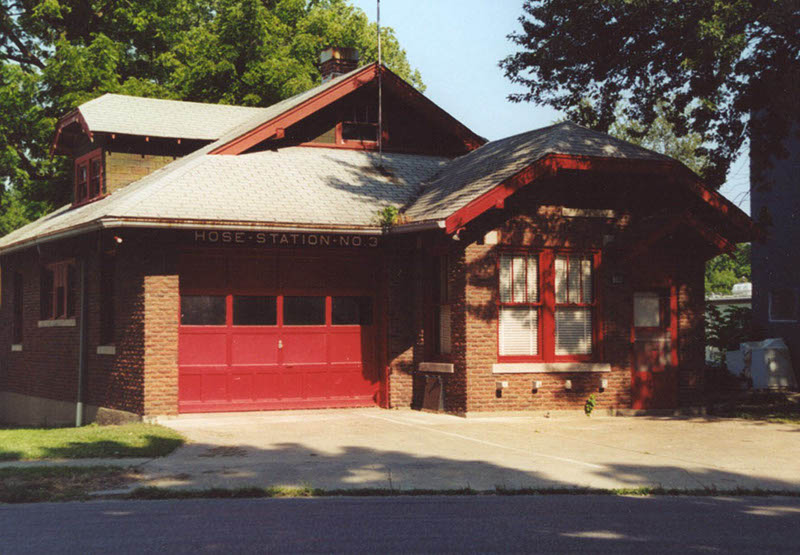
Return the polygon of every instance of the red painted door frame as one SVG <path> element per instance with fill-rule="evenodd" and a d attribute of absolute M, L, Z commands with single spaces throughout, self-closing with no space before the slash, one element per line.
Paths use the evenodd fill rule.
<path fill-rule="evenodd" d="M 659 294 L 660 306 L 660 323 L 659 327 L 636 328 L 633 316 L 631 322 L 631 382 L 632 408 L 641 410 L 654 409 L 668 409 L 677 407 L 679 357 L 678 356 L 678 330 L 679 322 L 678 299 L 678 287 L 671 281 L 665 288 L 637 289 L 636 292 L 650 292 Z"/>

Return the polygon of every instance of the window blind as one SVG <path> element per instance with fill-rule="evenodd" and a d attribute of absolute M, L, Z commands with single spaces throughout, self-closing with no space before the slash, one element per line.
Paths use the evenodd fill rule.
<path fill-rule="evenodd" d="M 538 354 L 538 309 L 533 307 L 502 307 L 500 311 L 499 334 L 499 344 L 500 355 L 507 356 L 530 356 Z"/>
<path fill-rule="evenodd" d="M 556 355 L 577 355 L 592 354 L 592 317 L 590 308 L 556 308 L 555 316 Z"/>

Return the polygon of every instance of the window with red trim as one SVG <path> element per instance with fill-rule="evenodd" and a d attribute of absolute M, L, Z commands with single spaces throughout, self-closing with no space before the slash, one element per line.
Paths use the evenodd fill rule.
<path fill-rule="evenodd" d="M 75 314 L 75 286 L 76 282 L 75 265 L 70 260 L 47 265 L 42 268 L 40 287 L 40 304 L 42 320 L 74 318 Z"/>
<path fill-rule="evenodd" d="M 595 337 L 596 315 L 595 275 L 596 255 L 560 253 L 547 250 L 537 253 L 501 253 L 499 260 L 499 284 L 498 355 L 505 360 L 535 360 L 546 361 L 569 360 L 591 360 L 596 353 Z"/>
<path fill-rule="evenodd" d="M 75 164 L 74 193 L 74 204 L 79 205 L 94 199 L 101 197 L 104 191 L 103 172 L 102 153 L 102 149 L 97 149 L 89 153 L 76 159 Z"/>
<path fill-rule="evenodd" d="M 341 127 L 341 138 L 343 143 L 353 142 L 362 143 L 376 143 L 378 135 L 377 115 L 375 109 L 368 105 L 362 105 L 358 106 L 354 106 L 348 112 L 342 122 Z"/>

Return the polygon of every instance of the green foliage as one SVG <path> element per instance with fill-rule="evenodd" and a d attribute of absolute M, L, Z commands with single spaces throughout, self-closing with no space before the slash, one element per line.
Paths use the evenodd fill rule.
<path fill-rule="evenodd" d="M 735 283 L 750 282 L 751 272 L 750 258 L 751 248 L 750 243 L 738 245 L 734 255 L 722 254 L 706 262 L 705 279 L 705 289 L 706 293 L 730 294 Z"/>
<path fill-rule="evenodd" d="M 780 145 L 800 115 L 800 14 L 796 0 L 701 0 L 686 2 L 612 0 L 524 0 L 521 29 L 508 37 L 520 49 L 500 62 L 507 78 L 526 89 L 509 97 L 513 102 L 529 101 L 566 111 L 573 120 L 601 131 L 608 131 L 618 119 L 637 123 L 644 134 L 648 134 L 661 116 L 678 138 L 697 134 L 705 143 L 703 177 L 715 187 L 723 183 L 729 167 L 746 140 L 756 137 L 760 140 L 751 143 L 751 150 L 787 155 Z M 759 118 L 750 119 L 750 113 L 759 113 Z"/>
<path fill-rule="evenodd" d="M 383 228 L 387 229 L 397 224 L 406 222 L 404 215 L 400 213 L 399 209 L 393 206 L 388 206 L 377 212 L 377 218 L 379 223 Z"/>
<path fill-rule="evenodd" d="M 717 349 L 720 354 L 730 350 L 737 350 L 742 342 L 754 340 L 755 336 L 752 318 L 752 310 L 748 307 L 730 307 L 721 311 L 717 306 L 711 305 L 706 309 L 706 344 Z"/>
<path fill-rule="evenodd" d="M 590 394 L 585 403 L 584 407 L 584 411 L 587 416 L 591 416 L 591 414 L 595 408 L 597 404 L 597 400 L 594 394 Z"/>
<path fill-rule="evenodd" d="M 93 425 L 77 428 L 28 429 L 22 428 L 0 430 L 0 460 L 29 460 L 75 458 L 157 457 L 168 454 L 183 444 L 184 438 L 176 432 L 162 426 L 137 423 L 115 426 L 101 426 Z"/>
<path fill-rule="evenodd" d="M 668 120 L 665 114 L 665 102 L 659 102 L 656 108 L 657 115 L 652 124 L 648 127 L 637 121 L 625 116 L 623 109 L 609 129 L 610 134 L 627 141 L 669 156 L 678 160 L 684 164 L 695 173 L 702 174 L 708 163 L 708 158 L 702 154 L 702 136 L 698 133 L 691 133 L 680 137 L 676 134 L 675 125 Z"/>
<path fill-rule="evenodd" d="M 5 233 L 67 202 L 71 194 L 69 161 L 63 156 L 50 157 L 49 150 L 57 120 L 78 105 L 107 92 L 218 103 L 266 106 L 319 84 L 320 76 L 317 66 L 319 50 L 332 45 L 358 48 L 365 64 L 377 58 L 376 27 L 361 10 L 353 7 L 345 0 L 129 0 L 125 2 L 34 0 L 14 3 L 3 1 L 0 7 L 0 112 L 0 232 Z M 419 72 L 411 68 L 392 28 L 382 27 L 383 63 L 420 90 L 425 90 Z"/>

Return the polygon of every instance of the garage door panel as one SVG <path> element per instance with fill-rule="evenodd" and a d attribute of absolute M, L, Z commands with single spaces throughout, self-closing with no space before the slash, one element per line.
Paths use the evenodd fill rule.
<path fill-rule="evenodd" d="M 227 364 L 227 333 L 223 330 L 215 333 L 186 331 L 182 330 L 179 336 L 179 365 L 204 365 Z"/>
<path fill-rule="evenodd" d="M 360 329 L 354 331 L 350 331 L 331 334 L 330 349 L 330 360 L 332 363 L 361 361 L 363 354 L 363 344 Z"/>
<path fill-rule="evenodd" d="M 295 330 L 286 332 L 283 338 L 283 362 L 288 365 L 307 364 L 319 361 L 325 361 L 327 357 L 327 337 L 324 333 L 324 330 L 317 330 L 313 334 L 306 331 L 299 331 Z"/>
<path fill-rule="evenodd" d="M 202 374 L 198 373 L 188 373 L 185 369 L 181 369 L 179 379 L 180 401 L 202 401 Z"/>
<path fill-rule="evenodd" d="M 238 332 L 233 332 L 231 340 L 231 365 L 254 364 L 278 364 L 278 335 L 276 329 L 259 332 L 258 331 Z"/>
<path fill-rule="evenodd" d="M 288 370 L 281 375 L 279 393 L 278 397 L 282 399 L 300 399 L 304 397 L 304 375 L 298 371 Z"/>
<path fill-rule="evenodd" d="M 214 367 L 206 368 L 202 375 L 202 401 L 225 401 L 229 399 L 228 394 L 228 375 L 226 371 L 220 371 Z"/>
<path fill-rule="evenodd" d="M 252 373 L 245 373 L 237 372 L 229 376 L 229 394 L 232 401 L 252 400 L 253 396 L 253 391 L 254 377 Z"/>

